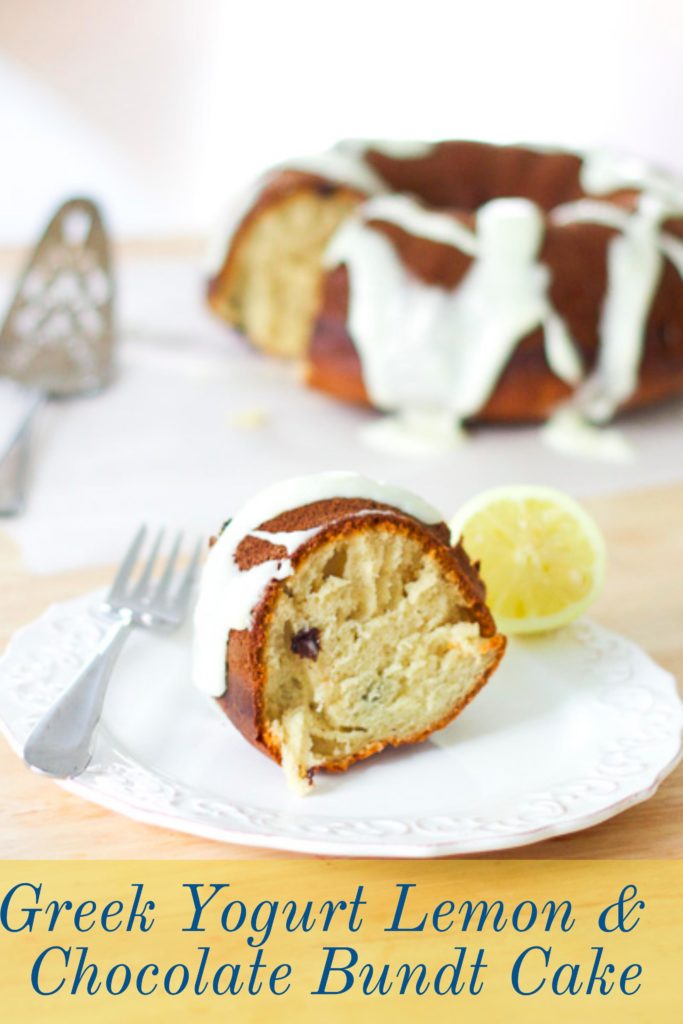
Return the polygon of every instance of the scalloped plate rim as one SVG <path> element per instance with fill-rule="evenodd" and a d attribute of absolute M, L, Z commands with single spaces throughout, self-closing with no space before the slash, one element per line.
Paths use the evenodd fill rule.
<path fill-rule="evenodd" d="M 592 828 L 650 799 L 683 759 L 683 717 L 679 723 L 677 751 L 646 784 L 599 809 L 527 829 L 496 836 L 474 837 L 470 840 L 452 837 L 435 840 L 397 842 L 399 836 L 393 835 L 376 842 L 360 841 L 353 837 L 328 839 L 319 836 L 301 837 L 263 831 L 251 832 L 194 820 L 183 815 L 150 810 L 123 798 L 99 791 L 92 783 L 75 779 L 65 780 L 49 779 L 62 789 L 86 801 L 138 822 L 228 844 L 315 856 L 330 856 L 405 859 L 425 859 L 514 849 Z M 41 614 L 15 631 L 0 657 L 0 682 L 3 667 L 26 635 L 57 612 L 75 608 L 89 599 L 93 600 L 103 592 L 99 589 L 48 605 Z M 668 685 L 682 712 L 683 701 L 678 693 L 676 678 L 633 641 L 590 620 L 583 619 L 602 634 L 626 643 L 646 658 Z M 21 759 L 23 745 L 0 712 L 0 731 L 15 754 Z M 160 780 L 166 779 L 161 773 L 155 773 Z"/>

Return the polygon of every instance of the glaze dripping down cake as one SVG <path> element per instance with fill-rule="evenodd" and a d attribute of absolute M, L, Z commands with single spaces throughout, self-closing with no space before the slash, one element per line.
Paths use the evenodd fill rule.
<path fill-rule="evenodd" d="M 217 699 L 230 719 L 250 742 L 281 764 L 292 787 L 306 792 L 315 771 L 341 771 L 384 748 L 418 742 L 453 720 L 484 684 L 501 660 L 505 645 L 486 606 L 483 584 L 460 544 L 451 545 L 449 531 L 438 513 L 411 493 L 352 474 L 333 473 L 285 481 L 257 495 L 231 520 L 211 547 L 203 575 L 195 617 L 194 685 Z"/>
<path fill-rule="evenodd" d="M 310 383 L 342 399 L 371 404 L 392 414 L 444 414 L 451 423 L 541 421 L 568 407 L 593 422 L 606 422 L 620 410 L 647 405 L 683 393 L 683 185 L 633 159 L 523 147 L 452 141 L 432 144 L 348 142 L 315 159 L 300 160 L 270 172 L 252 188 L 221 235 L 218 267 L 209 284 L 209 304 L 260 348 L 272 354 L 304 358 Z"/>

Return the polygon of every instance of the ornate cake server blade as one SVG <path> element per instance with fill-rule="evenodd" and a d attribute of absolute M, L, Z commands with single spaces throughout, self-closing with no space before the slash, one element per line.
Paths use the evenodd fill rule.
<path fill-rule="evenodd" d="M 101 214 L 94 202 L 83 197 L 68 201 L 55 213 L 24 270 L 0 333 L 0 376 L 10 377 L 29 388 L 35 395 L 17 426 L 13 443 L 5 453 L 0 453 L 0 471 L 9 477 L 4 489 L 6 496 L 0 507 L 0 514 L 13 515 L 23 508 L 31 421 L 47 397 L 66 398 L 97 392 L 109 382 L 112 374 L 114 341 L 113 316 L 114 292 L 109 245 Z"/>

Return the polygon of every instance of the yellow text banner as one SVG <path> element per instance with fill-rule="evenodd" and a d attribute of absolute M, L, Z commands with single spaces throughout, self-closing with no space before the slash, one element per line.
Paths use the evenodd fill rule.
<path fill-rule="evenodd" d="M 682 862 L 390 861 L 261 860 L 200 862 L 0 862 L 0 978 L 3 1020 L 20 1022 L 218 1021 L 269 1021 L 296 1017 L 297 1021 L 409 1021 L 421 1013 L 430 1021 L 586 1022 L 677 1022 L 683 1019 L 681 972 L 683 945 L 683 866 Z"/>

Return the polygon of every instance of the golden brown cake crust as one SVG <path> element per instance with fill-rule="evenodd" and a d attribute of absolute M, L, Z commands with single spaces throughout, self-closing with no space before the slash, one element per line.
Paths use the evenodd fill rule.
<path fill-rule="evenodd" d="M 385 529 L 417 538 L 425 550 L 437 558 L 446 576 L 455 581 L 463 597 L 472 620 L 479 624 L 481 637 L 486 638 L 493 654 L 490 667 L 472 691 L 450 710 L 449 714 L 425 730 L 395 742 L 391 740 L 372 744 L 361 751 L 341 760 L 324 764 L 326 770 L 343 771 L 356 761 L 367 758 L 389 744 L 400 745 L 418 742 L 456 717 L 486 682 L 502 658 L 506 641 L 496 630 L 495 623 L 485 603 L 485 589 L 477 569 L 471 562 L 461 544 L 451 547 L 449 530 L 445 523 L 427 525 L 391 506 L 359 498 L 337 498 L 317 502 L 286 512 L 262 524 L 259 529 L 274 532 L 320 528 L 318 533 L 290 556 L 294 570 L 319 545 L 381 523 Z M 264 700 L 266 673 L 264 656 L 276 595 L 285 582 L 272 580 L 254 614 L 250 629 L 230 631 L 226 665 L 226 693 L 218 699 L 225 713 L 248 740 L 279 763 L 280 751 L 264 727 Z M 237 547 L 236 560 L 241 569 L 248 569 L 270 559 L 287 556 L 286 549 L 249 535 Z"/>

